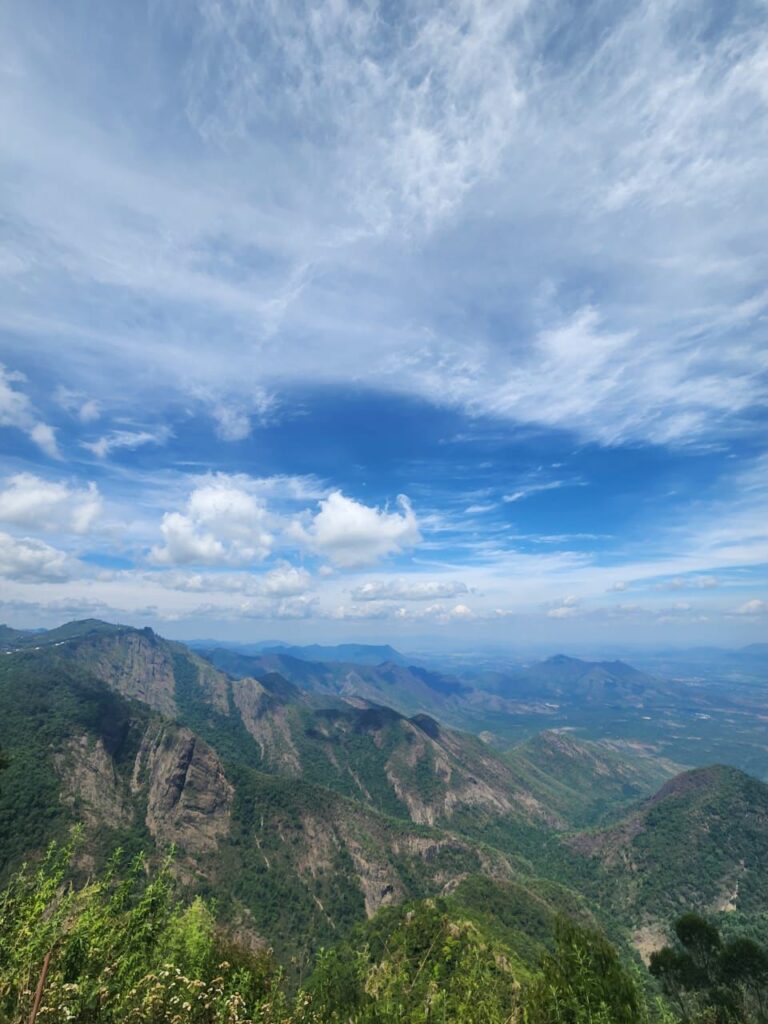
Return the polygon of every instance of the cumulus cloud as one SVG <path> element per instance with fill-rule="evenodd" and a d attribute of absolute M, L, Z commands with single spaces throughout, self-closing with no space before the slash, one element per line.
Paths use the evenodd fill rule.
<path fill-rule="evenodd" d="M 734 610 L 732 614 L 743 616 L 759 616 L 768 613 L 768 602 L 760 599 L 752 599 L 744 603 Z"/>
<path fill-rule="evenodd" d="M 82 446 L 91 452 L 99 458 L 105 458 L 115 450 L 120 449 L 134 450 L 147 444 L 160 445 L 166 443 L 170 436 L 170 430 L 164 426 L 153 431 L 139 430 L 114 430 L 92 442 L 82 442 Z"/>
<path fill-rule="evenodd" d="M 265 575 L 262 584 L 264 593 L 270 596 L 284 598 L 302 595 L 309 589 L 311 578 L 310 574 L 305 569 L 293 566 L 288 563 L 283 563 Z"/>
<path fill-rule="evenodd" d="M 39 540 L 30 538 L 16 538 L 0 531 L 0 576 L 5 578 L 22 582 L 53 582 L 66 579 L 68 575 L 68 559 L 65 553 Z"/>
<path fill-rule="evenodd" d="M 467 621 L 475 618 L 475 615 L 471 608 L 464 604 L 458 604 L 449 610 L 449 618 L 455 620 Z"/>
<path fill-rule="evenodd" d="M 303 594 L 284 597 L 280 599 L 270 600 L 259 598 L 245 602 L 240 606 L 239 611 L 244 617 L 262 619 L 305 619 L 311 617 L 318 599 L 313 595 Z"/>
<path fill-rule="evenodd" d="M 455 597 L 469 592 L 469 588 L 460 581 L 409 580 L 404 578 L 391 580 L 370 581 L 359 585 L 351 591 L 352 598 L 357 601 L 374 601 L 388 599 L 413 601 L 432 600 Z"/>
<path fill-rule="evenodd" d="M 21 473 L 7 478 L 0 490 L 0 522 L 30 529 L 85 534 L 91 529 L 102 510 L 102 498 L 95 483 L 89 483 L 85 488 L 42 479 L 30 473 Z"/>
<path fill-rule="evenodd" d="M 472 621 L 477 617 L 470 607 L 462 603 L 449 607 L 438 601 L 422 608 L 400 607 L 394 610 L 394 618 L 402 620 L 428 620 L 443 624 L 462 621 Z"/>
<path fill-rule="evenodd" d="M 327 558 L 337 566 L 348 568 L 363 566 L 391 554 L 398 553 L 419 543 L 421 536 L 415 514 L 407 497 L 400 495 L 397 500 L 399 512 L 367 506 L 343 495 L 342 491 L 333 491 L 328 497 L 320 501 L 320 510 L 306 527 L 299 523 L 294 524 L 293 535 L 313 551 Z"/>
<path fill-rule="evenodd" d="M 247 478 L 219 474 L 193 490 L 183 512 L 172 512 L 164 514 L 160 528 L 165 543 L 152 548 L 151 557 L 157 564 L 242 565 L 263 560 L 272 548 L 273 538 L 266 527 L 267 513 L 264 503 L 249 490 Z"/>
<path fill-rule="evenodd" d="M 563 619 L 573 617 L 579 613 L 579 600 L 573 595 L 569 595 L 553 606 L 548 609 L 546 613 L 548 618 Z"/>
<path fill-rule="evenodd" d="M 30 400 L 26 394 L 14 387 L 26 379 L 23 374 L 7 370 L 4 365 L 0 363 L 0 425 L 20 429 L 47 455 L 52 458 L 60 458 L 54 428 L 44 422 L 38 417 Z"/>

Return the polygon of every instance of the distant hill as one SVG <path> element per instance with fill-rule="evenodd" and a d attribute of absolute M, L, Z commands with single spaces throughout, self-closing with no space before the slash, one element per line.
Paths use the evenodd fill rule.
<path fill-rule="evenodd" d="M 768 643 L 754 643 L 738 649 L 729 649 L 712 647 L 651 651 L 637 654 L 638 663 L 655 673 L 672 678 L 698 678 L 704 682 L 726 681 L 732 683 L 764 683 L 768 678 Z"/>
<path fill-rule="evenodd" d="M 491 691 L 503 697 L 514 699 L 541 699 L 578 701 L 582 703 L 595 703 L 609 701 L 627 702 L 631 707 L 647 700 L 671 695 L 669 685 L 621 661 L 591 662 L 559 654 L 542 661 L 505 672 L 485 672 L 469 678 L 477 689 Z"/>
<path fill-rule="evenodd" d="M 113 633 L 118 630 L 131 628 L 118 626 L 96 619 L 75 620 L 49 630 L 43 629 L 17 630 L 6 626 L 0 626 L 0 645 L 7 649 L 37 646 L 50 646 L 71 638 L 100 633 Z"/>
<path fill-rule="evenodd" d="M 470 694 L 471 688 L 454 677 L 419 667 L 387 662 L 375 665 L 329 661 L 308 661 L 284 652 L 264 652 L 258 655 L 246 655 L 227 649 L 198 651 L 220 669 L 236 676 L 259 675 L 269 672 L 278 672 L 305 690 L 348 698 L 356 697 L 392 706 L 406 714 L 427 713 L 452 724 L 461 721 L 471 710 L 461 699 Z"/>
<path fill-rule="evenodd" d="M 284 645 L 267 645 L 262 648 L 263 654 L 280 654 L 311 662 L 326 661 L 368 665 L 379 665 L 386 662 L 399 665 L 407 665 L 407 659 L 390 645 L 370 645 L 356 644 L 322 645 L 315 644 L 306 646 Z"/>
<path fill-rule="evenodd" d="M 252 643 L 221 642 L 214 640 L 196 640 L 187 645 L 196 650 L 226 650 L 246 656 L 258 656 L 263 654 L 282 655 L 309 662 L 340 662 L 352 664 L 377 665 L 387 662 L 403 665 L 408 664 L 408 659 L 390 645 L 345 644 L 333 645 L 293 645 L 275 641 L 263 641 Z"/>

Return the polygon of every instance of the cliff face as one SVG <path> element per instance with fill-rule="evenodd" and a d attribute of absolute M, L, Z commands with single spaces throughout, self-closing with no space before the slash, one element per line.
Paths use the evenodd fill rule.
<path fill-rule="evenodd" d="M 293 739 L 285 706 L 256 679 L 245 678 L 233 681 L 232 686 L 235 705 L 245 727 L 257 744 L 262 762 L 271 769 L 293 775 L 301 774 L 301 761 Z"/>
<path fill-rule="evenodd" d="M 170 643 L 150 632 L 122 629 L 113 634 L 103 631 L 72 639 L 58 649 L 62 655 L 78 662 L 112 689 L 186 725 L 196 724 L 208 708 L 230 732 L 243 726 L 254 742 L 251 750 L 240 744 L 239 757 L 267 772 L 300 777 L 361 799 L 375 808 L 422 825 L 449 826 L 459 811 L 494 818 L 510 818 L 546 827 L 564 824 L 519 780 L 506 761 L 478 739 L 443 727 L 424 713 L 410 719 L 394 710 L 354 698 L 354 704 L 336 696 L 308 694 L 274 673 L 259 680 L 246 677 L 231 679 L 182 645 Z"/>
<path fill-rule="evenodd" d="M 148 729 L 135 762 L 132 783 L 134 793 L 146 789 L 146 825 L 155 840 L 162 848 L 173 844 L 179 847 L 190 861 L 200 856 L 215 852 L 221 841 L 229 832 L 234 789 L 227 779 L 220 761 L 212 749 L 187 729 L 163 725 Z"/>
<path fill-rule="evenodd" d="M 129 775 L 119 770 L 101 739 L 85 734 L 67 740 L 55 755 L 54 762 L 60 781 L 60 800 L 85 827 L 87 834 L 94 835 L 105 829 L 129 829 L 143 822 L 160 852 L 174 845 L 178 850 L 178 863 L 188 878 L 196 872 L 207 872 L 209 861 L 229 832 L 234 791 L 215 752 L 188 730 L 169 723 L 151 722 L 144 733 Z"/>
<path fill-rule="evenodd" d="M 98 829 L 105 821 L 121 827 L 133 821 L 134 810 L 129 796 L 112 759 L 108 753 L 101 738 L 95 739 L 85 734 L 69 739 L 55 756 L 54 762 L 61 781 L 60 800 L 90 829 Z"/>
<path fill-rule="evenodd" d="M 135 699 L 166 716 L 174 717 L 178 710 L 175 698 L 175 683 L 173 661 L 169 645 L 155 636 L 151 631 L 122 630 L 113 634 L 104 633 L 75 639 L 57 646 L 57 655 L 75 661 L 111 688 L 124 696 Z"/>

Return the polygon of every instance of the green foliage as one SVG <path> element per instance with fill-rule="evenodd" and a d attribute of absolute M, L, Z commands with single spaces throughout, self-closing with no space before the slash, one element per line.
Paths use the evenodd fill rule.
<path fill-rule="evenodd" d="M 675 923 L 676 945 L 665 947 L 651 955 L 650 973 L 659 979 L 666 994 L 678 1008 L 684 1021 L 700 1021 L 715 1024 L 764 1024 L 768 1019 L 768 950 L 751 939 L 742 937 L 723 942 L 717 927 L 697 914 L 687 913 Z"/>
<path fill-rule="evenodd" d="M 640 988 L 620 961 L 614 948 L 596 931 L 584 928 L 562 917 L 557 923 L 555 951 L 544 956 L 541 973 L 531 983 L 524 996 L 526 1024 L 640 1024 L 648 1019 L 648 1012 Z"/>
<path fill-rule="evenodd" d="M 0 878 L 32 853 L 44 850 L 52 838 L 64 839 L 74 817 L 59 799 L 60 776 L 57 770 L 56 757 L 69 738 L 85 734 L 100 739 L 118 770 L 127 772 L 134 759 L 140 734 L 150 716 L 148 709 L 125 700 L 79 666 L 65 663 L 45 651 L 6 655 L 0 665 L 0 741 L 7 763 L 0 788 Z M 104 850 L 93 849 L 92 853 L 106 853 L 106 845 L 144 839 L 140 829 L 135 837 L 107 833 Z"/>
<path fill-rule="evenodd" d="M 71 1021 L 111 1024 L 124 1021 L 205 1024 L 230 1024 L 246 1020 L 244 1007 L 267 1002 L 280 984 L 267 955 L 252 955 L 219 939 L 210 911 L 200 899 L 185 907 L 175 898 L 169 862 L 151 876 L 142 858 L 136 858 L 120 876 L 121 855 L 116 854 L 100 876 L 78 889 L 64 881 L 77 843 L 75 839 L 64 846 L 52 845 L 45 860 L 34 873 L 25 868 L 15 875 L 0 898 L 0 1019 L 11 1022 L 27 1020 L 47 955 L 50 961 L 37 1020 L 55 1024 Z"/>
<path fill-rule="evenodd" d="M 518 990 L 508 959 L 490 945 L 473 924 L 453 918 L 444 900 L 428 901 L 380 913 L 367 932 L 368 942 L 356 951 L 346 948 L 322 953 L 309 987 L 313 1007 L 321 1020 L 331 1022 L 353 1021 L 357 1024 L 395 1024 L 460 1021 L 470 1024 L 500 1024 L 517 1018 Z"/>
<path fill-rule="evenodd" d="M 508 949 L 488 938 L 476 924 L 456 916 L 449 899 L 427 900 L 383 911 L 357 933 L 353 942 L 320 953 L 308 987 L 291 997 L 268 952 L 253 953 L 233 943 L 218 929 L 211 907 L 198 897 L 186 905 L 176 894 L 169 861 L 152 874 L 140 856 L 125 866 L 118 852 L 103 872 L 77 889 L 66 878 L 78 845 L 77 835 L 65 846 L 52 845 L 38 869 L 18 871 L 0 897 L 0 1021 L 21 1024 L 28 1019 L 39 983 L 43 994 L 36 1021 L 57 1024 L 74 1021 L 86 1024 L 373 1024 L 640 1024 L 648 1018 L 641 994 L 604 937 L 569 922 L 559 922 L 555 950 L 544 958 L 540 972 L 519 985 Z"/>

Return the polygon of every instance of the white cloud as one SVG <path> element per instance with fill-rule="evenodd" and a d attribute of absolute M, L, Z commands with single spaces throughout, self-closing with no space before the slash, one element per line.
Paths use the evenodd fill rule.
<path fill-rule="evenodd" d="M 452 607 L 447 607 L 442 603 L 436 602 L 424 607 L 417 608 L 401 606 L 395 609 L 393 613 L 395 619 L 400 620 L 431 621 L 441 624 L 447 624 L 451 622 L 472 621 L 478 617 L 472 609 L 465 604 L 459 603 Z M 387 610 L 384 614 L 390 614 L 391 610 Z"/>
<path fill-rule="evenodd" d="M 240 441 L 248 437 L 251 432 L 253 417 L 264 423 L 276 406 L 275 398 L 259 386 L 253 385 L 249 394 L 245 396 L 236 393 L 228 396 L 207 400 L 208 409 L 215 422 L 217 436 L 226 441 Z"/>
<path fill-rule="evenodd" d="M 217 424 L 216 433 L 222 439 L 228 441 L 241 441 L 250 435 L 252 425 L 250 412 L 232 404 L 223 404 L 213 407 L 212 414 Z"/>
<path fill-rule="evenodd" d="M 10 350 L 34 351 L 61 365 L 72 389 L 108 406 L 114 398 L 144 399 L 148 383 L 161 404 L 208 393 L 221 437 L 240 440 L 248 433 L 253 394 L 297 382 L 366 383 L 467 409 L 563 429 L 606 444 L 638 439 L 678 444 L 749 424 L 742 415 L 766 398 L 763 323 L 768 300 L 759 238 L 767 225 L 762 193 L 766 170 L 765 32 L 753 11 L 713 24 L 703 1 L 638 2 L 618 12 L 596 9 L 586 25 L 573 4 L 406 0 L 392 17 L 377 4 L 247 3 L 231 0 L 152 5 L 156 39 L 169 41 L 154 65 L 159 87 L 198 134 L 197 156 L 186 146 L 155 159 L 158 110 L 141 80 L 125 84 L 107 50 L 94 56 L 88 42 L 94 29 L 109 37 L 111 6 L 102 4 L 93 23 L 78 12 L 63 26 L 21 12 L 21 0 L 10 0 L 7 26 L 14 27 L 12 68 L 4 89 L 5 157 L 16 173 L 8 217 L 16 279 L 35 269 L 35 287 L 7 289 L 1 308 Z M 119 147 L 103 113 L 121 105 L 125 130 Z M 50 93 L 50 75 L 78 79 L 65 97 Z M 94 390 L 93 351 L 107 367 Z M 686 43 L 678 30 L 682 21 L 693 27 Z"/>
<path fill-rule="evenodd" d="M 39 540 L 30 538 L 15 538 L 0 531 L 0 577 L 23 582 L 51 582 L 66 579 L 68 575 L 68 559 L 65 553 Z"/>
<path fill-rule="evenodd" d="M 100 458 L 105 458 L 117 449 L 123 449 L 134 450 L 147 444 L 162 445 L 170 438 L 170 430 L 164 426 L 153 431 L 137 430 L 114 430 L 92 442 L 82 442 L 82 446 Z"/>
<path fill-rule="evenodd" d="M 263 501 L 248 490 L 248 478 L 218 474 L 194 489 L 189 498 L 184 512 L 173 512 L 164 514 L 161 526 L 164 544 L 152 548 L 151 557 L 157 564 L 243 565 L 263 560 L 272 548 L 273 538 L 266 528 L 267 513 Z"/>
<path fill-rule="evenodd" d="M 91 529 L 102 510 L 102 500 L 96 484 L 90 483 L 84 488 L 46 480 L 29 473 L 20 473 L 6 479 L 4 486 L 0 487 L 0 522 L 14 525 L 29 529 L 85 534 Z"/>
<path fill-rule="evenodd" d="M 13 387 L 26 379 L 23 374 L 9 371 L 0 363 L 0 426 L 14 427 L 22 431 L 50 458 L 60 458 L 54 428 L 39 419 L 27 395 Z"/>
<path fill-rule="evenodd" d="M 472 504 L 465 509 L 465 515 L 471 515 L 482 514 L 486 512 L 491 511 L 497 507 L 495 503 L 488 503 L 484 504 Z"/>
<path fill-rule="evenodd" d="M 284 598 L 302 595 L 308 590 L 311 582 L 311 576 L 305 569 L 293 566 L 287 563 L 282 564 L 264 576 L 262 584 L 264 593 L 270 596 Z"/>
<path fill-rule="evenodd" d="M 240 594 L 278 599 L 302 596 L 310 589 L 312 579 L 310 574 L 302 568 L 295 567 L 286 562 L 281 562 L 277 567 L 265 573 L 256 573 L 249 571 L 223 572 L 190 572 L 174 569 L 152 570 L 143 577 L 150 583 L 155 583 L 167 589 L 188 593 L 213 593 Z"/>
<path fill-rule="evenodd" d="M 256 599 L 248 601 L 242 604 L 239 609 L 240 614 L 248 618 L 265 619 L 304 619 L 312 617 L 318 599 L 313 595 L 304 594 L 285 597 L 277 600 Z"/>
<path fill-rule="evenodd" d="M 366 565 L 391 554 L 398 553 L 419 543 L 421 538 L 417 520 L 408 498 L 401 494 L 397 500 L 400 512 L 370 507 L 344 496 L 341 491 L 333 491 L 328 497 L 320 501 L 320 510 L 306 527 L 302 524 L 294 524 L 293 535 L 313 551 L 325 557 L 338 566 L 348 568 Z"/>
<path fill-rule="evenodd" d="M 768 613 L 768 603 L 760 599 L 753 599 L 744 603 L 734 610 L 733 614 L 743 616 L 759 616 Z"/>
<path fill-rule="evenodd" d="M 475 618 L 475 614 L 467 605 L 461 604 L 456 604 L 449 612 L 449 617 L 454 620 L 467 621 Z"/>
<path fill-rule="evenodd" d="M 337 159 L 331 163 L 338 179 L 352 192 L 350 200 L 369 231 L 381 233 L 407 217 L 429 225 L 449 215 L 472 186 L 495 172 L 506 147 L 511 143 L 515 113 L 524 100 L 517 81 L 515 29 L 528 4 L 495 2 L 475 6 L 460 1 L 432 7 L 406 5 L 397 19 L 382 16 L 376 5 L 364 7 L 343 0 L 321 11 L 303 2 L 267 7 L 228 2 L 222 10 L 208 0 L 193 5 L 199 18 L 198 47 L 192 50 L 186 77 L 193 87 L 188 112 L 205 141 L 247 140 L 264 115 L 264 90 L 271 68 L 281 67 L 283 88 L 271 92 L 272 113 L 291 129 L 335 139 Z M 258 51 L 242 43 L 256 33 L 261 41 Z"/>
<path fill-rule="evenodd" d="M 59 406 L 82 423 L 87 424 L 98 420 L 102 414 L 101 403 L 96 399 L 89 399 L 80 393 L 60 385 L 56 390 L 55 399 Z"/>
<path fill-rule="evenodd" d="M 623 592 L 627 590 L 628 584 L 624 581 L 616 581 L 607 589 L 611 592 Z"/>
<path fill-rule="evenodd" d="M 714 589 L 716 588 L 721 584 L 717 576 L 699 576 L 694 578 L 692 582 L 694 587 L 698 589 Z"/>
<path fill-rule="evenodd" d="M 764 393 L 757 364 L 736 367 L 727 352 L 697 351 L 665 341 L 640 343 L 635 330 L 616 331 L 606 327 L 602 314 L 595 307 L 586 307 L 539 333 L 526 359 L 505 372 L 497 366 L 498 385 L 489 387 L 486 409 L 498 415 L 550 427 L 574 430 L 609 445 L 639 439 L 667 444 L 699 436 L 706 430 L 708 417 L 722 417 L 756 403 Z M 642 393 L 642 407 L 637 406 Z"/>
<path fill-rule="evenodd" d="M 357 601 L 374 601 L 386 599 L 416 601 L 449 598 L 468 593 L 469 589 L 465 584 L 459 581 L 411 580 L 403 578 L 399 579 L 370 581 L 359 585 L 351 591 L 352 598 Z"/>
<path fill-rule="evenodd" d="M 58 447 L 55 428 L 43 422 L 38 422 L 33 425 L 29 431 L 29 435 L 32 441 L 46 454 L 51 458 L 57 459 L 61 457 Z"/>
<path fill-rule="evenodd" d="M 503 496 L 502 500 L 506 503 L 514 503 L 524 499 L 534 494 L 559 489 L 566 486 L 583 486 L 582 482 L 578 481 L 571 482 L 563 480 L 557 480 L 541 483 L 533 483 L 529 485 L 524 485 L 512 492 Z"/>
<path fill-rule="evenodd" d="M 573 595 L 569 595 L 559 601 L 555 606 L 549 608 L 546 613 L 547 617 L 557 619 L 571 618 L 579 613 L 579 600 Z"/>

